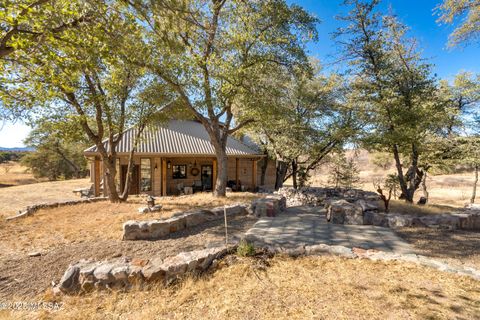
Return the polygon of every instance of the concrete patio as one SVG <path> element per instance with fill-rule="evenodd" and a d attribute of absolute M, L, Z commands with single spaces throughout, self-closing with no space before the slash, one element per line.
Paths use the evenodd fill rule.
<path fill-rule="evenodd" d="M 401 253 L 414 253 L 409 244 L 395 234 L 391 229 L 381 227 L 366 225 L 346 225 L 332 224 L 327 222 L 324 214 L 320 212 L 320 208 L 316 207 L 291 207 L 285 212 L 275 217 L 262 217 L 246 234 L 246 239 L 260 245 L 277 246 L 287 248 L 295 248 L 302 244 L 309 245 L 319 244 L 334 245 L 339 245 L 352 248 L 355 247 L 366 249 L 375 249 L 388 252 Z"/>

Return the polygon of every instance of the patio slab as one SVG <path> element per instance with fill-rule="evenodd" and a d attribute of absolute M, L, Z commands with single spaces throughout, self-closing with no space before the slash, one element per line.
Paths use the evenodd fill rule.
<path fill-rule="evenodd" d="M 301 245 L 313 245 L 317 244 L 336 245 L 340 245 L 352 248 L 355 247 L 367 249 L 375 249 L 388 252 L 400 253 L 405 254 L 414 252 L 411 246 L 405 241 L 396 235 L 391 229 L 368 225 L 344 225 L 332 224 L 327 222 L 324 214 L 320 212 L 320 208 L 306 207 L 292 207 L 276 217 L 262 217 L 246 234 L 246 238 L 259 244 L 263 244 L 271 246 L 279 246 L 287 248 L 295 248 Z"/>

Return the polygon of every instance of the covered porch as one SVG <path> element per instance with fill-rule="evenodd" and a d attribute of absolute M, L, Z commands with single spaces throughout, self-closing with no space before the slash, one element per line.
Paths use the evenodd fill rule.
<path fill-rule="evenodd" d="M 161 156 L 150 154 L 139 154 L 134 157 L 134 165 L 132 175 L 132 183 L 129 190 L 129 194 L 147 194 L 155 196 L 163 196 L 187 194 L 198 192 L 206 192 L 214 190 L 218 171 L 216 158 L 211 156 L 194 155 L 190 156 L 180 156 L 176 155 L 166 156 Z M 259 156 L 237 157 L 230 156 L 228 160 L 227 186 L 234 191 L 245 191 L 256 192 L 260 173 L 257 163 L 264 157 Z M 94 196 L 100 196 L 103 192 L 103 166 L 99 157 L 90 159 L 91 171 L 91 178 L 94 185 Z M 119 190 L 123 190 L 128 167 L 128 154 L 119 154 L 117 161 L 117 185 Z"/>

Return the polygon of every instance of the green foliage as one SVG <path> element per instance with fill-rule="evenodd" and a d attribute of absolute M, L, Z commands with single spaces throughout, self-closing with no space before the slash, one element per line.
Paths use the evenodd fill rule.
<path fill-rule="evenodd" d="M 255 250 L 255 246 L 254 248 L 253 244 L 248 243 L 247 241 L 242 239 L 239 244 L 237 248 L 237 255 L 243 257 L 254 256 L 256 251 Z"/>
<path fill-rule="evenodd" d="M 336 188 L 344 188 L 351 189 L 357 186 L 360 181 L 359 172 L 358 168 L 353 157 L 348 159 L 347 158 L 344 153 L 337 153 L 330 157 L 329 174 L 329 178 L 328 182 Z"/>
<path fill-rule="evenodd" d="M 480 34 L 480 0 L 442 0 L 444 1 L 436 8 L 440 16 L 439 21 L 440 22 L 451 24 L 456 20 L 461 20 L 461 22 L 450 36 L 449 41 L 449 46 L 456 46 L 463 43 L 473 42 L 473 41 L 477 40 Z"/>
<path fill-rule="evenodd" d="M 385 170 L 389 169 L 392 166 L 392 162 L 393 163 L 391 154 L 384 152 L 377 152 L 372 155 L 372 160 L 371 160 L 374 165 L 379 168 Z"/>
<path fill-rule="evenodd" d="M 73 120 L 57 119 L 54 121 L 48 119 L 42 118 L 35 122 L 33 130 L 30 133 L 25 142 L 28 146 L 36 149 L 22 158 L 22 164 L 30 168 L 36 178 L 45 177 L 51 180 L 79 178 L 84 177 L 88 174 L 86 160 L 83 155 L 83 151 L 88 145 L 88 140 L 83 132 L 79 123 Z"/>

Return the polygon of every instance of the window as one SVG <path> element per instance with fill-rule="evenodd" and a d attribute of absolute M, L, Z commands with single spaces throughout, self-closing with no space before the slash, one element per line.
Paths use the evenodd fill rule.
<path fill-rule="evenodd" d="M 172 174 L 173 179 L 184 179 L 187 177 L 186 170 L 187 165 L 173 165 L 173 176 Z"/>
<path fill-rule="evenodd" d="M 151 159 L 145 158 L 146 159 L 141 159 L 141 163 L 140 170 L 141 170 L 140 177 L 140 187 L 141 191 L 151 191 L 152 189 L 151 165 Z"/>

